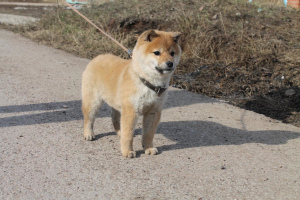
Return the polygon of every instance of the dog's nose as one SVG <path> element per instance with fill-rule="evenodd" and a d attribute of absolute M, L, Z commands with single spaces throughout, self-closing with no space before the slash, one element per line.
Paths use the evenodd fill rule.
<path fill-rule="evenodd" d="M 173 67 L 173 62 L 169 61 L 166 63 L 169 70 L 170 69 Z"/>

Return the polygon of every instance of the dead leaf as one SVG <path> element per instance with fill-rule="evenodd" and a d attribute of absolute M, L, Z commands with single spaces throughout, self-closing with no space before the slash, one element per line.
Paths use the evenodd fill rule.
<path fill-rule="evenodd" d="M 218 17 L 218 14 L 216 14 L 211 18 L 215 20 L 218 19 L 219 15 Z"/>

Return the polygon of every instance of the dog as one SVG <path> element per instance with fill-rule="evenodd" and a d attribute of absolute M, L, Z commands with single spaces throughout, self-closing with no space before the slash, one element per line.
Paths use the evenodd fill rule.
<path fill-rule="evenodd" d="M 173 73 L 180 60 L 181 53 L 181 49 L 178 41 L 181 33 L 177 32 L 167 32 L 156 30 L 149 30 L 144 32 L 138 37 L 137 42 L 132 52 L 132 59 L 128 60 L 109 54 L 100 55 L 93 59 L 87 66 L 82 75 L 82 110 L 84 117 L 84 139 L 90 141 L 95 139 L 93 128 L 95 118 L 102 103 L 106 102 L 111 108 L 112 123 L 115 130 L 120 137 L 121 148 L 121 152 L 124 157 L 131 158 L 136 156 L 133 146 L 134 129 L 139 115 L 143 115 L 143 122 L 142 145 L 146 155 L 154 155 L 159 152 L 153 145 L 153 138 L 160 120 L 162 109 L 167 97 L 167 92 L 170 80 Z"/>

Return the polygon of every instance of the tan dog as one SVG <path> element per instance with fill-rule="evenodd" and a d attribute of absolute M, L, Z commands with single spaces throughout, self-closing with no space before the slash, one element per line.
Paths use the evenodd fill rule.
<path fill-rule="evenodd" d="M 112 109 L 112 122 L 115 129 L 121 137 L 121 151 L 123 156 L 130 158 L 135 157 L 136 153 L 133 150 L 133 146 L 134 128 L 139 115 L 143 115 L 143 122 L 142 145 L 146 154 L 153 155 L 158 153 L 157 149 L 153 147 L 153 138 L 158 124 L 160 120 L 161 111 L 167 97 L 167 90 L 171 76 L 180 60 L 181 50 L 178 41 L 180 33 L 176 32 L 166 32 L 154 30 L 150 30 L 143 33 L 138 39 L 133 51 L 133 55 L 131 60 L 126 60 L 109 54 L 105 55 L 100 55 L 91 61 L 83 73 L 82 80 L 82 109 L 84 117 L 84 138 L 92 141 L 95 137 L 93 130 L 93 124 L 97 113 L 104 100 Z"/>

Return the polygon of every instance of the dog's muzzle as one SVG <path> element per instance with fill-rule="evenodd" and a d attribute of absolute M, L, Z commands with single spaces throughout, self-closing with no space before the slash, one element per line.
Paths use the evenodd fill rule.
<path fill-rule="evenodd" d="M 174 62 L 169 61 L 165 63 L 166 67 L 165 68 L 155 67 L 156 70 L 161 74 L 163 74 L 165 72 L 170 72 L 174 70 L 173 63 Z"/>

